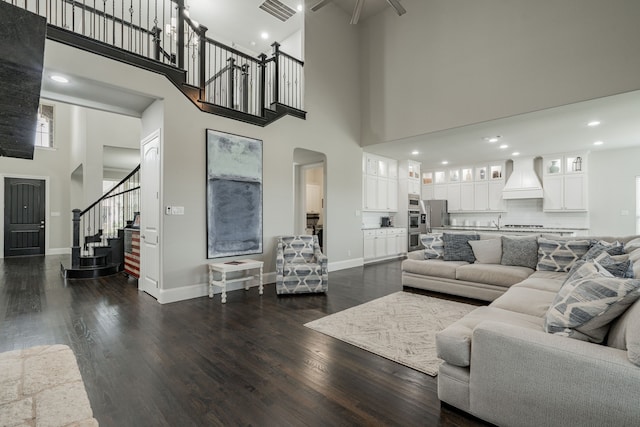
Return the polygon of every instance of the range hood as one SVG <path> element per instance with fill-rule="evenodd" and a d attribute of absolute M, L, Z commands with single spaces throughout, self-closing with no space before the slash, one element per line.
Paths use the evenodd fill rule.
<path fill-rule="evenodd" d="M 543 198 L 543 188 L 534 168 L 534 158 L 521 158 L 513 161 L 513 171 L 507 181 L 503 191 L 503 199 L 520 199 Z"/>

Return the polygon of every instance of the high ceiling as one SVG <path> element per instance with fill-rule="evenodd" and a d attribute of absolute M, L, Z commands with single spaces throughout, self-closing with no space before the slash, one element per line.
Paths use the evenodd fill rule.
<path fill-rule="evenodd" d="M 640 146 L 640 91 L 626 93 L 544 110 L 404 139 L 365 147 L 365 151 L 400 160 L 411 159 L 421 162 L 423 169 L 441 167 L 443 161 L 448 161 L 450 165 L 473 165 L 484 162 L 517 158 L 512 154 L 518 151 L 520 157 L 536 157 L 546 154 L 577 151 L 595 151 Z M 600 125 L 592 127 L 586 124 L 593 121 L 599 121 Z M 497 142 L 489 142 L 487 138 L 501 136 Z M 509 148 L 498 148 L 505 143 Z M 602 145 L 593 145 L 597 141 L 601 141 Z M 416 155 L 411 153 L 418 150 Z"/>

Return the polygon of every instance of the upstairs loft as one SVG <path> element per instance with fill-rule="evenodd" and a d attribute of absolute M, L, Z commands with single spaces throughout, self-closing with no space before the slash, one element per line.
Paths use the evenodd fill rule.
<path fill-rule="evenodd" d="M 286 114 L 305 119 L 303 61 L 281 51 L 278 42 L 272 45 L 273 50 L 270 56 L 263 54 L 255 57 L 207 37 L 207 28 L 191 17 L 185 7 L 185 0 L 0 0 L 14 6 L 44 17 L 47 23 L 46 38 L 164 75 L 202 111 L 264 127 Z"/>

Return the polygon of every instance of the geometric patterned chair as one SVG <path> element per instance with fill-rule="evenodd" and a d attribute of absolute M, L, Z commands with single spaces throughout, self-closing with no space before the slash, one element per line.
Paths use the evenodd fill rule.
<path fill-rule="evenodd" d="M 278 237 L 276 260 L 276 294 L 290 294 L 324 292 L 328 291 L 328 258 L 322 254 L 316 235 L 289 235 Z"/>

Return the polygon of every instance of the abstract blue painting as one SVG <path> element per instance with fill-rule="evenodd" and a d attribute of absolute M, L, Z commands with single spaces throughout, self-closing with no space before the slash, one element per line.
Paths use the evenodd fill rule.
<path fill-rule="evenodd" d="M 255 139 L 208 129 L 207 138 L 207 258 L 214 258 L 263 253 L 262 213 L 263 206 L 262 199 L 262 141 Z"/>

